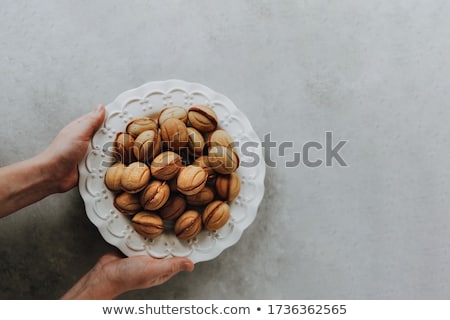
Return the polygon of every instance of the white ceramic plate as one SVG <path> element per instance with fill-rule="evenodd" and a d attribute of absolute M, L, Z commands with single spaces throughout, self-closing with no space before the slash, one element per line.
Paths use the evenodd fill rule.
<path fill-rule="evenodd" d="M 85 157 L 79 164 L 79 191 L 85 203 L 87 216 L 99 230 L 105 240 L 118 248 L 126 255 L 130 256 L 146 254 L 160 258 L 171 256 L 187 256 L 195 263 L 215 258 L 225 249 L 235 244 L 240 238 L 243 232 L 254 220 L 257 214 L 257 210 L 264 193 L 264 184 L 265 168 L 260 141 L 246 116 L 226 97 L 202 85 L 178 80 L 148 82 L 140 87 L 121 93 L 113 102 L 106 106 L 107 113 L 104 123 L 94 136 Z M 114 194 L 105 187 L 104 175 L 108 167 L 115 162 L 111 154 L 113 141 L 117 132 L 125 131 L 126 124 L 134 118 L 145 116 L 155 117 L 163 107 L 175 105 L 187 107 L 200 104 L 208 105 L 214 109 L 219 119 L 219 127 L 226 130 L 239 145 L 236 149 L 241 159 L 241 164 L 237 171 L 241 179 L 241 190 L 239 195 L 231 204 L 231 217 L 227 225 L 215 232 L 205 230 L 192 240 L 180 240 L 172 233 L 166 233 L 153 240 L 145 239 L 133 230 L 128 218 L 121 214 L 113 205 Z"/>

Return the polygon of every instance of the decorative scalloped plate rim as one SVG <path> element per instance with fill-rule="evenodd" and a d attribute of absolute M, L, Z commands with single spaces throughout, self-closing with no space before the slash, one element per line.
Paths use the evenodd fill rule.
<path fill-rule="evenodd" d="M 171 256 L 187 256 L 195 263 L 214 259 L 224 250 L 238 242 L 243 232 L 256 218 L 258 208 L 264 193 L 265 166 L 262 153 L 261 143 L 246 116 L 237 108 L 231 100 L 203 85 L 179 80 L 167 80 L 150 82 L 122 93 L 112 102 L 106 106 L 106 115 L 104 123 L 94 135 L 84 158 L 79 164 L 79 191 L 85 203 L 86 213 L 91 222 L 97 227 L 105 240 L 118 248 L 127 256 L 131 256 L 147 254 L 159 258 Z M 241 160 L 241 165 L 237 171 L 242 183 L 239 197 L 230 203 L 231 217 L 227 225 L 215 232 L 203 230 L 197 238 L 188 241 L 180 240 L 172 233 L 166 233 L 153 240 L 146 239 L 135 232 L 128 219 L 114 208 L 113 203 L 114 194 L 105 187 L 103 178 L 107 168 L 114 162 L 109 151 L 116 133 L 124 130 L 127 123 L 133 118 L 148 115 L 154 116 L 164 107 L 172 105 L 181 105 L 187 108 L 196 104 L 207 104 L 215 110 L 219 119 L 219 127 L 226 129 L 236 143 L 250 142 L 251 147 L 247 151 L 258 157 L 255 165 L 250 163 L 257 158 L 245 158 L 250 153 L 242 154 L 240 147 L 236 148 Z"/>

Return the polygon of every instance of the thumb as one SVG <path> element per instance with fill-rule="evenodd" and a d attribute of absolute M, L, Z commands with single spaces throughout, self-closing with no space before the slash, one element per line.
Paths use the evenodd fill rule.
<path fill-rule="evenodd" d="M 193 263 L 190 259 L 182 257 L 173 257 L 171 258 L 154 260 L 149 269 L 147 269 L 148 273 L 147 275 L 149 280 L 151 279 L 151 286 L 155 286 L 161 284 L 165 282 L 181 271 L 193 271 L 194 267 Z"/>
<path fill-rule="evenodd" d="M 75 121 L 79 131 L 82 135 L 81 138 L 86 141 L 90 140 L 91 138 L 102 123 L 105 117 L 105 113 L 106 113 L 104 105 L 98 105 L 94 110 Z"/>
<path fill-rule="evenodd" d="M 194 264 L 190 259 L 183 257 L 170 257 L 172 258 L 160 259 L 156 260 L 153 271 L 159 274 L 165 274 L 169 273 L 171 274 L 175 274 L 181 271 L 192 271 L 194 268 Z"/>

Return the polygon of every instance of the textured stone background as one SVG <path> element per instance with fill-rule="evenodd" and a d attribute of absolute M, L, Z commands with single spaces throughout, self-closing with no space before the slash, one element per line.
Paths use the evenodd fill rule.
<path fill-rule="evenodd" d="M 336 140 L 349 140 L 341 153 L 349 167 L 285 168 L 283 162 L 293 157 L 292 150 L 276 160 L 278 168 L 268 168 L 265 195 L 256 220 L 245 232 L 240 242 L 212 261 L 198 264 L 192 274 L 181 274 L 160 287 L 127 293 L 120 298 L 171 299 L 369 299 L 450 298 L 450 167 L 449 163 L 450 109 L 447 95 L 450 84 L 450 4 L 446 1 L 385 0 L 377 1 L 288 1 L 233 0 L 229 1 L 3 1 L 0 11 L 0 137 L 0 166 L 30 157 L 43 150 L 62 127 L 100 102 L 109 103 L 120 93 L 148 81 L 176 78 L 202 83 L 228 96 L 247 114 L 260 138 L 269 131 L 275 141 L 293 140 L 296 152 L 309 140 L 324 141 L 325 131 L 332 131 Z M 64 194 L 54 195 L 0 221 L 0 298 L 58 298 L 110 248 L 87 218 L 78 189 Z M 324 157 L 322 151 L 313 153 L 312 157 Z"/>

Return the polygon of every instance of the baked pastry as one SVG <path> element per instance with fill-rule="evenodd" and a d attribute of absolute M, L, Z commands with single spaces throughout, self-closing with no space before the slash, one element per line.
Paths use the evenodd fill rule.
<path fill-rule="evenodd" d="M 136 232 L 145 237 L 152 239 L 157 237 L 163 233 L 164 227 L 162 219 L 156 214 L 144 211 L 140 211 L 134 216 L 131 221 L 133 227 Z"/>
<path fill-rule="evenodd" d="M 202 220 L 204 225 L 206 229 L 213 231 L 217 230 L 221 228 L 226 224 L 230 217 L 230 208 L 226 202 L 221 201 L 217 200 L 210 203 L 205 209 L 202 215 Z"/>
<path fill-rule="evenodd" d="M 182 166 L 182 158 L 176 153 L 171 151 L 167 151 L 161 153 L 153 159 L 150 167 L 152 176 L 157 179 L 162 180 L 166 180 L 164 181 L 170 180 L 176 176 L 180 170 Z"/>
<path fill-rule="evenodd" d="M 121 179 L 120 183 L 123 190 L 129 193 L 135 193 L 139 192 L 144 189 L 147 185 L 150 179 L 150 170 L 148 166 L 144 163 L 140 162 L 133 162 L 124 169 Z"/>
<path fill-rule="evenodd" d="M 197 211 L 193 210 L 188 210 L 181 215 L 177 220 L 175 224 L 174 229 L 176 236 L 181 239 L 191 239 L 198 235 L 202 229 L 202 220 L 200 215 Z"/>
<path fill-rule="evenodd" d="M 189 166 L 182 168 L 177 178 L 177 190 L 182 193 L 186 195 L 192 195 L 197 193 L 201 191 L 207 182 L 208 176 L 205 170 L 200 167 L 189 165 Z"/>
<path fill-rule="evenodd" d="M 105 176 L 105 184 L 108 189 L 112 191 L 119 191 L 122 189 L 121 186 L 121 180 L 124 170 L 127 167 L 121 163 L 117 163 L 107 169 Z"/>
<path fill-rule="evenodd" d="M 175 220 L 185 212 L 187 204 L 186 201 L 183 196 L 175 193 L 171 195 L 169 199 L 166 203 L 159 211 L 159 214 L 163 220 L 173 221 Z"/>
<path fill-rule="evenodd" d="M 206 105 L 197 105 L 199 106 L 194 106 L 189 109 L 188 114 L 188 119 L 191 125 L 199 131 L 205 133 L 213 131 L 216 129 L 218 122 L 217 116 L 213 109 Z"/>
<path fill-rule="evenodd" d="M 209 203 L 214 199 L 215 195 L 214 191 L 211 187 L 207 186 L 205 186 L 205 187 L 195 194 L 186 196 L 186 200 L 189 205 L 196 206 L 201 206 L 205 205 Z"/>
<path fill-rule="evenodd" d="M 148 185 L 142 192 L 140 196 L 140 202 L 143 208 L 149 211 L 155 211 L 161 208 L 166 203 L 169 198 L 170 194 L 170 189 L 168 185 L 164 182 L 157 180 L 152 180 Z"/>
<path fill-rule="evenodd" d="M 132 215 L 141 210 L 141 207 L 138 196 L 134 194 L 131 194 L 124 192 L 115 197 L 113 204 L 119 211 L 128 216 Z"/>
<path fill-rule="evenodd" d="M 228 175 L 218 175 L 215 183 L 216 191 L 219 197 L 225 201 L 230 202 L 235 199 L 238 195 L 240 191 L 240 180 L 238 175 L 234 172 Z"/>

